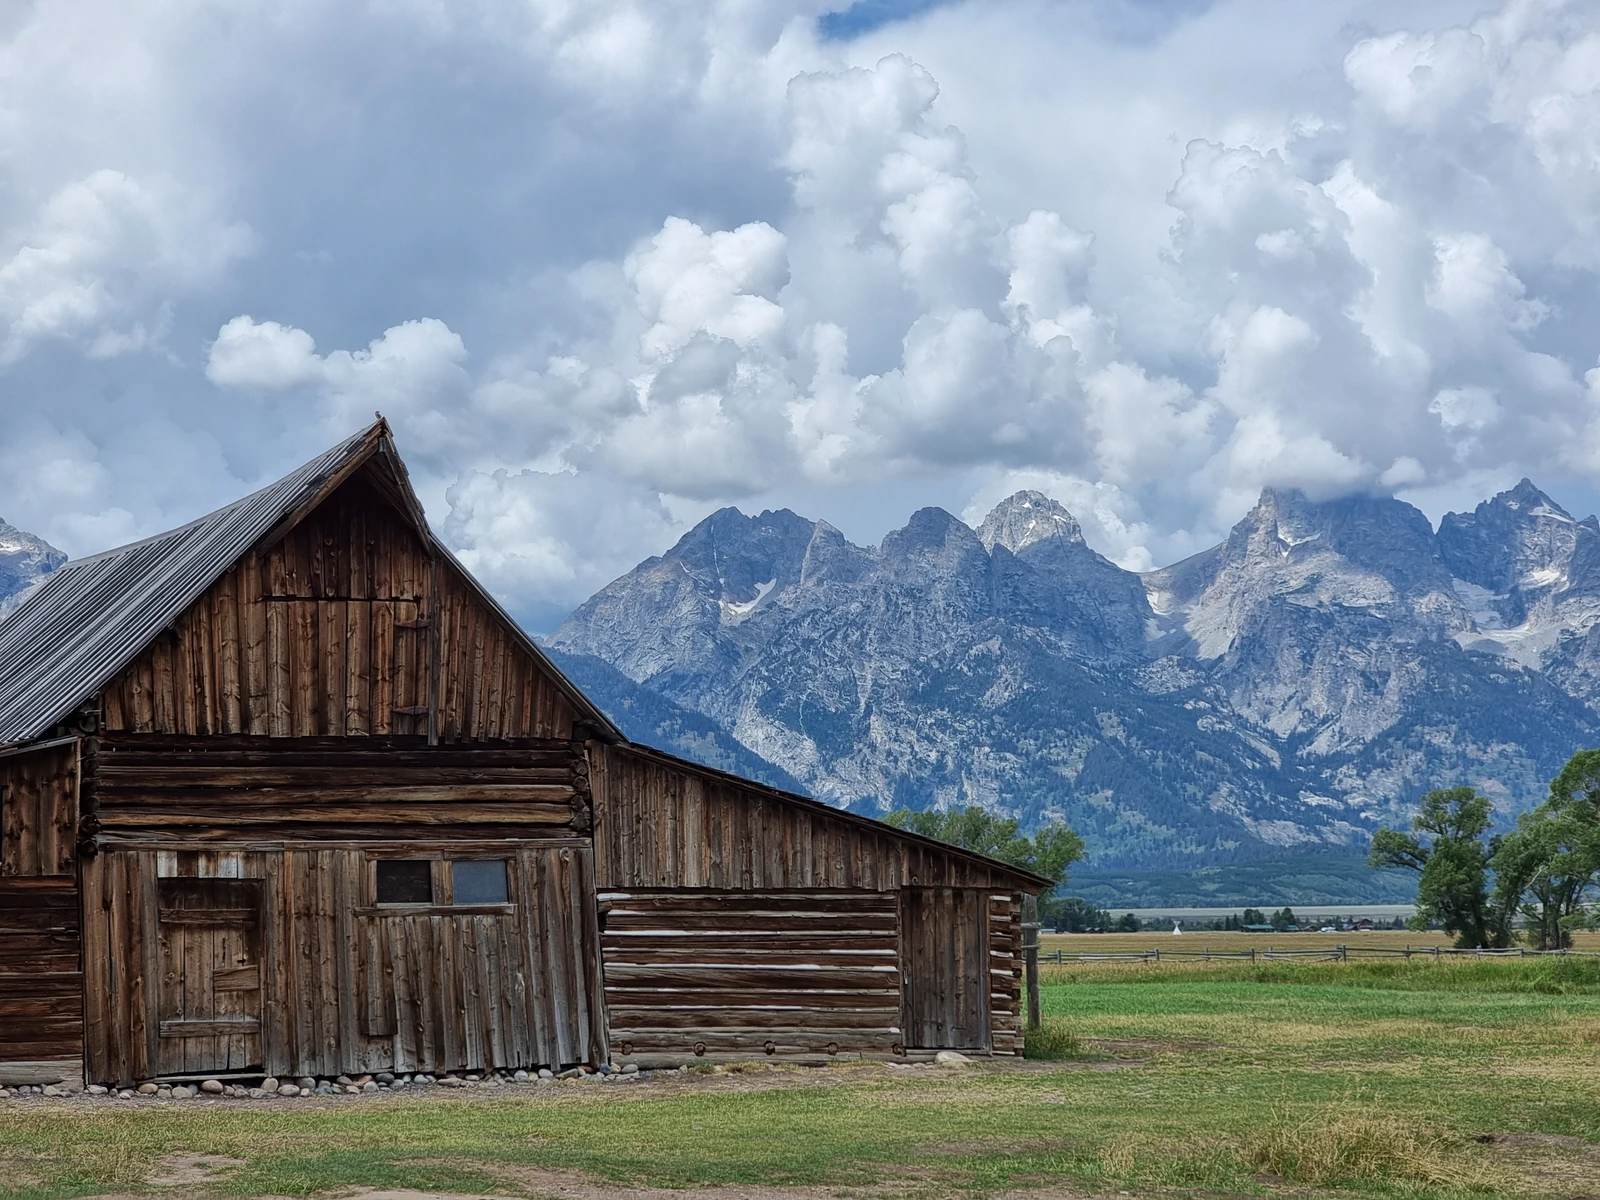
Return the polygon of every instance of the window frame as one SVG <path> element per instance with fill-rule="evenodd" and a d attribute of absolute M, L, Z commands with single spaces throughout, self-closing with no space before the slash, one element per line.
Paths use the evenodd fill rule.
<path fill-rule="evenodd" d="M 517 856 L 502 848 L 486 847 L 469 850 L 456 850 L 449 848 L 384 847 L 365 850 L 364 895 L 367 903 L 360 911 L 372 914 L 463 915 L 505 915 L 514 913 L 518 907 L 514 874 Z M 396 860 L 429 862 L 433 899 L 428 903 L 377 902 L 377 863 Z M 505 902 L 459 905 L 455 903 L 452 863 L 458 862 L 497 861 L 505 865 L 507 898 Z"/>
<path fill-rule="evenodd" d="M 490 857 L 467 857 L 446 859 L 447 869 L 446 873 L 450 876 L 450 901 L 452 907 L 469 907 L 473 908 L 494 907 L 508 907 L 513 905 L 512 894 L 511 863 L 508 857 L 492 858 Z M 455 894 L 456 881 L 455 872 L 457 864 L 492 863 L 500 865 L 505 899 L 489 901 L 474 901 L 464 905 L 458 903 Z"/>
<path fill-rule="evenodd" d="M 438 906 L 439 894 L 437 870 L 432 859 L 421 857 L 386 857 L 372 860 L 370 894 L 373 907 L 385 910 L 407 909 L 412 910 L 429 909 Z M 384 901 L 379 898 L 378 879 L 381 865 L 391 863 L 418 863 L 427 864 L 430 898 L 425 901 Z"/>

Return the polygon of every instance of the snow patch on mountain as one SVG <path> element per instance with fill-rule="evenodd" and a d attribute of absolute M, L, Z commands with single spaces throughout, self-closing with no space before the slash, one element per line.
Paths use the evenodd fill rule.
<path fill-rule="evenodd" d="M 722 601 L 723 609 L 726 614 L 731 617 L 741 617 L 753 612 L 768 595 L 772 592 L 776 585 L 776 578 L 757 585 L 755 597 L 749 601 L 741 602 Z"/>

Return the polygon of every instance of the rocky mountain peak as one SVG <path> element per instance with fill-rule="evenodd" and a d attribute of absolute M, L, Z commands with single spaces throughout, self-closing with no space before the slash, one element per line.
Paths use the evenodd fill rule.
<path fill-rule="evenodd" d="M 1234 528 L 1224 548 L 1224 557 L 1236 563 L 1254 559 L 1259 566 L 1288 567 L 1296 574 L 1311 567 L 1322 573 L 1339 563 L 1345 568 L 1380 576 L 1403 594 L 1449 590 L 1449 575 L 1440 556 L 1432 524 L 1419 509 L 1394 497 L 1355 495 L 1316 501 L 1299 489 L 1266 488 L 1254 509 Z"/>
<path fill-rule="evenodd" d="M 1470 513 L 1449 513 L 1442 519 L 1438 533 L 1441 554 L 1455 577 L 1496 594 L 1566 589 L 1574 579 L 1574 558 L 1592 560 L 1600 557 L 1600 534 L 1591 523 L 1575 521 L 1563 508 L 1525 477 L 1514 487 L 1481 503 Z"/>
<path fill-rule="evenodd" d="M 816 531 L 816 524 L 788 510 L 767 510 L 755 516 L 747 516 L 732 506 L 711 514 L 683 536 L 662 560 L 680 564 L 684 569 L 713 583 L 718 599 L 737 604 L 749 602 L 775 588 L 793 583 L 800 579 L 807 549 Z"/>
<path fill-rule="evenodd" d="M 1557 503 L 1525 476 L 1514 488 L 1498 494 L 1486 503 L 1492 506 L 1500 506 L 1536 518 L 1540 517 L 1571 521 L 1571 516 Z"/>
<path fill-rule="evenodd" d="M 1084 539 L 1078 522 L 1069 511 L 1052 498 L 1036 490 L 1021 490 L 1001 501 L 987 516 L 977 532 L 984 547 L 991 551 L 998 544 L 1015 554 L 1040 541 L 1056 538 L 1080 544 Z"/>
<path fill-rule="evenodd" d="M 9 524 L 0 517 L 0 616 L 10 611 L 42 579 L 67 561 L 67 556 L 41 539 Z"/>
<path fill-rule="evenodd" d="M 956 517 L 942 508 L 929 507 L 916 511 L 905 526 L 886 535 L 882 544 L 883 557 L 890 561 L 971 556 L 975 550 L 979 556 L 986 556 L 986 550 L 973 531 Z"/>

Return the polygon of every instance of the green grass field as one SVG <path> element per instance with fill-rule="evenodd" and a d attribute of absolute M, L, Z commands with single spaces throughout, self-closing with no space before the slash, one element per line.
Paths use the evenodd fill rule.
<path fill-rule="evenodd" d="M 0 1198 L 38 1198 L 149 1190 L 177 1156 L 214 1155 L 231 1161 L 183 1193 L 296 1196 L 369 1185 L 534 1196 L 549 1179 L 590 1179 L 605 1187 L 747 1184 L 775 1197 L 804 1184 L 817 1194 L 1241 1196 L 1570 1197 L 1600 1193 L 1600 959 L 1489 962 L 1065 967 L 1048 972 L 1043 1007 L 1059 1061 L 941 1070 L 868 1065 L 703 1074 L 624 1086 L 572 1085 L 533 1091 L 278 1102 L 0 1102 Z"/>

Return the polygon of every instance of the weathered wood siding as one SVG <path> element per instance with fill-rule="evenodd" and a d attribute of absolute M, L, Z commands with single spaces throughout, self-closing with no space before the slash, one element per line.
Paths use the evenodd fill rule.
<path fill-rule="evenodd" d="M 109 731 L 198 735 L 235 734 L 282 737 L 426 734 L 431 705 L 435 705 L 438 737 L 445 742 L 572 737 L 575 710 L 562 687 L 447 558 L 432 559 L 423 540 L 373 486 L 358 474 L 264 554 L 247 554 L 102 692 L 102 718 Z"/>
<path fill-rule="evenodd" d="M 222 736 L 206 738 L 118 735 L 100 739 L 85 766 L 84 806 L 102 842 L 169 842 L 174 839 L 283 841 L 404 839 L 565 837 L 589 827 L 588 763 L 575 743 L 536 741 L 489 746 L 429 746 L 419 737 L 274 739 L 270 740 Z"/>
<path fill-rule="evenodd" d="M 61 744 L 0 756 L 0 877 L 23 876 L 74 876 L 74 857 L 78 818 L 78 743 L 72 739 Z"/>
<path fill-rule="evenodd" d="M 622 1063 L 787 1056 L 820 1057 L 899 1053 L 902 1049 L 900 976 L 896 948 L 898 922 L 894 892 L 831 890 L 801 892 L 637 891 L 600 894 L 605 987 L 612 1051 Z"/>
<path fill-rule="evenodd" d="M 1011 1053 L 1015 1044 L 997 1045 L 1008 1031 L 1014 1035 L 1013 965 L 1016 946 L 1009 944 L 1006 931 L 1012 896 L 994 896 L 985 889 L 912 887 L 899 891 L 901 965 L 905 981 L 904 1025 L 907 1045 L 912 1048 Z"/>
<path fill-rule="evenodd" d="M 88 1004 L 87 1071 L 93 1081 L 124 1083 L 161 1074 L 204 1074 L 253 1069 L 283 1076 L 324 1075 L 385 1069 L 434 1071 L 600 1062 L 607 1050 L 601 1013 L 592 854 L 582 843 L 541 846 L 466 843 L 263 849 L 113 849 L 85 864 L 85 958 Z M 450 904 L 446 881 L 430 906 L 388 907 L 374 904 L 376 863 L 382 857 L 506 859 L 511 903 L 458 908 Z M 164 880 L 205 879 L 259 881 L 259 964 L 247 950 L 245 965 L 217 958 L 220 927 L 241 928 L 241 921 L 217 921 L 206 939 L 176 950 L 178 929 L 187 939 L 197 921 L 174 923 L 162 900 Z M 184 987 L 228 996 L 226 1008 L 181 1013 L 163 1009 L 175 994 L 169 975 L 181 966 Z M 259 965 L 259 995 L 251 998 L 239 966 Z M 257 1045 L 258 1062 L 234 1062 Z"/>
<path fill-rule="evenodd" d="M 645 888 L 893 890 L 902 886 L 1012 887 L 1016 877 L 975 857 L 901 834 L 887 826 L 633 746 L 590 743 L 599 887 L 610 891 Z"/>
<path fill-rule="evenodd" d="M 905 982 L 904 1022 L 908 1045 L 914 1048 L 989 1051 L 988 894 L 980 889 L 910 887 L 899 891 L 900 953 Z"/>
<path fill-rule="evenodd" d="M 74 876 L 0 877 L 0 1083 L 47 1083 L 80 1076 L 83 1039 L 83 979 L 80 969 L 79 926 L 79 893 Z"/>

